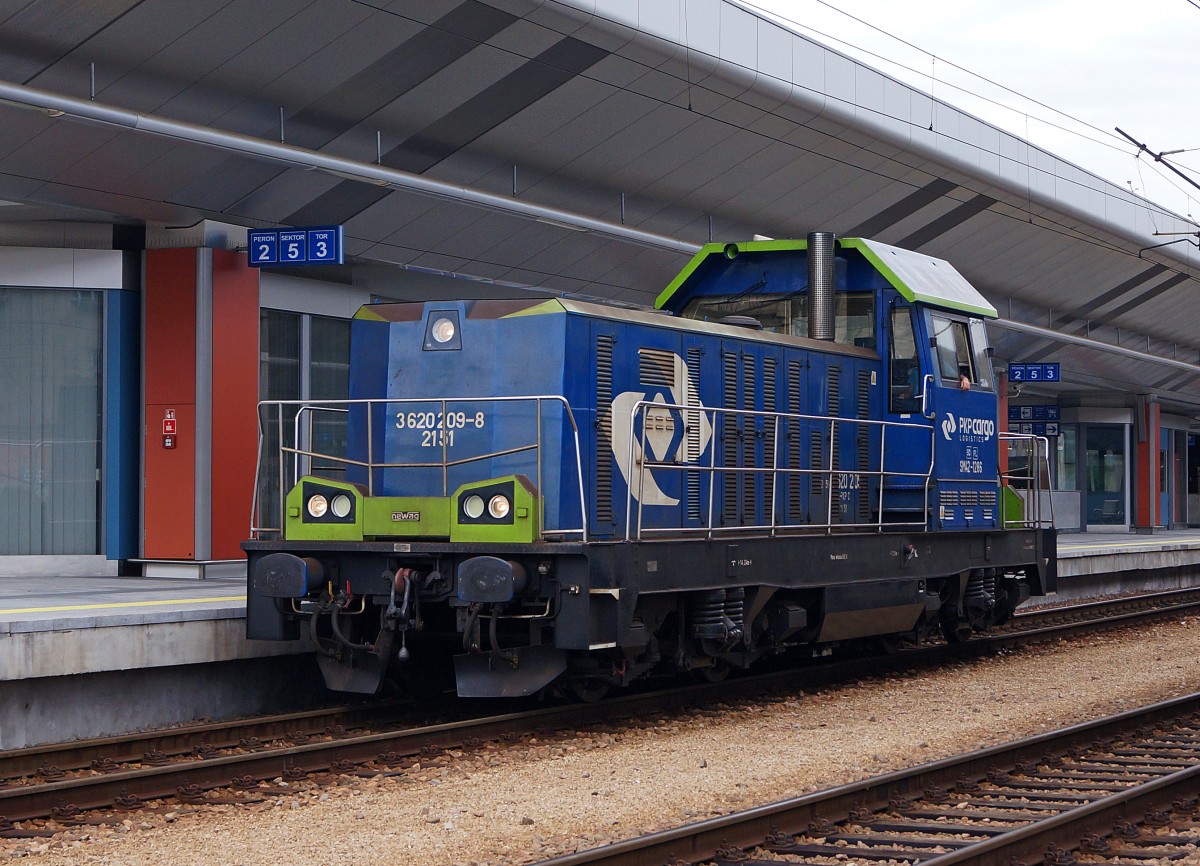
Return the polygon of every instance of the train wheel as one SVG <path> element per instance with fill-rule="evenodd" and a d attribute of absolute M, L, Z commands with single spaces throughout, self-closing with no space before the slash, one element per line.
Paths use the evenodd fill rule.
<path fill-rule="evenodd" d="M 696 668 L 691 671 L 692 676 L 696 682 L 716 684 L 723 681 L 728 677 L 732 670 L 731 666 L 726 662 L 719 660 L 714 660 L 710 666 Z"/>
<path fill-rule="evenodd" d="M 969 640 L 973 632 L 970 622 L 964 617 L 960 617 L 954 608 L 943 608 L 939 614 L 939 622 L 942 633 L 947 642 L 953 644 L 963 643 Z"/>
<path fill-rule="evenodd" d="M 886 656 L 892 656 L 897 654 L 903 649 L 903 640 L 901 636 L 897 635 L 887 635 L 876 638 L 875 644 L 879 653 Z"/>
<path fill-rule="evenodd" d="M 610 689 L 611 685 L 597 678 L 571 678 L 567 684 L 567 691 L 570 696 L 583 703 L 594 703 L 599 701 L 607 695 Z"/>

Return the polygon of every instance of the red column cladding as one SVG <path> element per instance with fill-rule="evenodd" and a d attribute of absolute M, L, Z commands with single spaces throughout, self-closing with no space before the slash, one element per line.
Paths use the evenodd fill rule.
<path fill-rule="evenodd" d="M 1135 433 L 1140 428 L 1145 436 L 1136 436 L 1136 490 L 1134 526 L 1138 528 L 1152 528 L 1159 522 L 1159 500 L 1157 488 L 1159 473 L 1159 456 L 1158 449 L 1160 418 L 1160 404 L 1139 398 L 1135 405 L 1135 411 L 1142 414 L 1134 428 Z"/>
<path fill-rule="evenodd" d="M 1010 427 L 1008 410 L 1009 396 L 1009 385 L 1007 372 L 995 374 L 998 396 L 998 429 L 1004 432 L 1010 432 Z M 1008 449 L 1007 441 L 997 436 L 999 472 L 1002 478 L 1007 475 L 1009 470 Z"/>
<path fill-rule="evenodd" d="M 257 444 L 257 408 L 259 380 L 259 271 L 247 266 L 245 254 L 219 249 L 213 251 L 213 302 L 211 558 L 231 559 L 244 557 L 239 544 L 249 535 Z"/>
<path fill-rule="evenodd" d="M 167 249 L 146 251 L 144 321 L 145 417 L 144 558 L 194 559 L 195 524 L 196 410 L 197 255 L 196 249 Z M 175 417 L 175 439 L 165 442 L 164 422 Z"/>

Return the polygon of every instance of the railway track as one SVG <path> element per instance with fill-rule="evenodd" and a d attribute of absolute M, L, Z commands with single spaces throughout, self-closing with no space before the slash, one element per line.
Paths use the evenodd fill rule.
<path fill-rule="evenodd" d="M 540 866 L 693 866 L 780 866 L 797 863 L 877 864 L 881 862 L 945 866 L 968 863 L 978 866 L 1071 866 L 1080 856 L 1092 861 L 1125 863 L 1177 859 L 1200 844 L 1200 693 L 1104 719 L 868 780 L 589 851 L 545 861 Z"/>
<path fill-rule="evenodd" d="M 1031 640 L 1056 638 L 1107 624 L 1122 624 L 1194 610 L 1200 607 L 1200 592 L 1153 593 L 1153 598 L 1123 599 L 1043 610 L 1017 618 L 1020 629 L 954 646 L 922 647 L 887 657 L 860 658 L 733 679 L 725 682 L 628 695 L 596 705 L 551 707 L 463 719 L 449 716 L 465 711 L 461 705 L 429 723 L 429 707 L 414 713 L 401 704 L 381 704 L 289 714 L 228 724 L 211 724 L 0 753 L 0 837 L 46 828 L 14 826 L 14 822 L 79 816 L 89 810 L 113 808 L 135 809 L 152 800 L 172 800 L 192 804 L 247 800 L 277 792 L 265 780 L 284 779 L 289 786 L 336 781 L 339 776 L 400 773 L 417 761 L 435 759 L 449 749 L 474 750 L 560 730 L 759 695 L 783 688 L 802 688 L 982 655 Z"/>

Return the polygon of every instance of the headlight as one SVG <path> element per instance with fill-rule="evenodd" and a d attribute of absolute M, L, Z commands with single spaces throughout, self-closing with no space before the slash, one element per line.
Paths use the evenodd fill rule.
<path fill-rule="evenodd" d="M 331 502 L 330 509 L 336 518 L 345 518 L 350 514 L 352 503 L 351 498 L 344 494 L 338 494 Z"/>
<path fill-rule="evenodd" d="M 435 341 L 440 344 L 445 344 L 454 338 L 455 332 L 455 323 L 449 318 L 443 317 L 436 320 L 431 329 L 431 333 Z"/>
<path fill-rule="evenodd" d="M 511 509 L 511 504 L 508 498 L 502 495 L 498 494 L 492 497 L 488 503 L 488 511 L 491 516 L 496 519 L 502 519 L 508 516 Z"/>
<path fill-rule="evenodd" d="M 328 509 L 328 502 L 324 495 L 317 494 L 310 497 L 307 502 L 307 510 L 311 517 L 316 518 L 320 518 L 324 516 Z"/>
<path fill-rule="evenodd" d="M 466 516 L 471 519 L 476 519 L 482 516 L 484 509 L 484 500 L 478 495 L 473 494 L 467 497 L 463 502 L 463 510 Z"/>

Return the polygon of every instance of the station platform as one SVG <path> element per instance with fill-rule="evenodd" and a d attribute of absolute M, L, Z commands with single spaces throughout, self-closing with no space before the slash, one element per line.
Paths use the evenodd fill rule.
<path fill-rule="evenodd" d="M 38 577 L 0 577 L 0 681 L 69 675 L 99 671 L 227 661 L 293 652 L 294 648 L 274 642 L 250 642 L 245 639 L 245 578 L 177 579 L 122 577 Z"/>
<path fill-rule="evenodd" d="M 172 665 L 202 664 L 307 652 L 310 648 L 302 642 L 247 641 L 244 636 L 245 578 L 221 577 L 201 579 L 129 577 L 33 576 L 29 577 L 0 577 L 0 681 L 72 675 L 107 670 L 133 670 Z M 1060 592 L 1070 591 L 1072 586 L 1130 572 L 1140 572 L 1138 579 L 1144 583 L 1148 573 L 1200 565 L 1200 530 L 1163 531 L 1144 536 L 1116 530 L 1060 535 L 1058 548 Z"/>
<path fill-rule="evenodd" d="M 111 732 L 192 721 L 199 717 L 239 715 L 306 701 L 327 700 L 307 642 L 248 641 L 245 637 L 245 577 L 176 578 L 44 575 L 24 577 L 0 576 L 0 750 L 96 734 L 95 713 L 110 719 L 101 727 Z M 1116 530 L 1063 535 L 1058 539 L 1059 600 L 1149 589 L 1165 589 L 1200 584 L 1200 530 L 1164 531 L 1144 536 Z"/>
<path fill-rule="evenodd" d="M 1159 530 L 1151 534 L 1135 534 L 1123 528 L 1108 530 L 1090 530 L 1086 533 L 1060 534 L 1058 541 L 1058 570 L 1060 582 L 1069 587 L 1085 578 L 1101 578 L 1127 573 L 1139 574 L 1143 581 L 1149 572 L 1161 572 L 1165 575 L 1175 571 L 1200 567 L 1200 529 L 1172 530 Z"/>
<path fill-rule="evenodd" d="M 305 642 L 252 642 L 245 639 L 245 578 L 186 579 L 39 575 L 0 577 L 0 751 L 132 731 L 306 707 L 328 700 Z"/>

